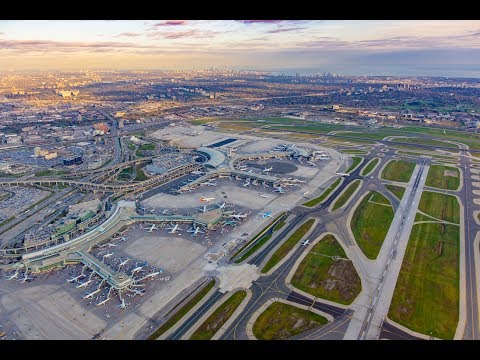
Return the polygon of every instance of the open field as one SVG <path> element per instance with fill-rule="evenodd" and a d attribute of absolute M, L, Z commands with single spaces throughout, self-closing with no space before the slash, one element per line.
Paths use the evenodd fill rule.
<path fill-rule="evenodd" d="M 262 340 L 275 340 L 286 339 L 293 336 L 314 328 L 324 325 L 328 322 L 326 318 L 317 314 L 291 305 L 278 302 L 273 302 L 256 320 L 253 326 L 253 333 L 256 338 Z"/>
<path fill-rule="evenodd" d="M 389 162 L 383 170 L 381 177 L 386 180 L 402 182 L 408 182 L 413 172 L 415 167 L 415 163 L 405 161 L 401 160 L 394 160 Z"/>
<path fill-rule="evenodd" d="M 415 144 L 430 145 L 434 146 L 447 147 L 451 147 L 454 149 L 458 149 L 458 146 L 454 144 L 448 143 L 441 141 L 432 139 L 415 137 L 408 137 L 406 138 L 395 138 L 394 141 L 398 142 L 402 142 L 406 143 Z"/>
<path fill-rule="evenodd" d="M 374 158 L 363 168 L 360 174 L 361 176 L 365 176 L 369 174 L 375 167 L 378 163 L 380 159 L 378 158 Z"/>
<path fill-rule="evenodd" d="M 301 262 L 292 278 L 291 283 L 293 286 L 314 296 L 343 304 L 350 304 L 355 298 L 361 290 L 361 284 L 360 279 L 351 261 L 347 259 L 344 251 L 333 235 L 329 234 L 321 239 L 310 251 Z M 334 257 L 342 258 L 334 260 Z"/>
<path fill-rule="evenodd" d="M 346 154 L 355 155 L 367 155 L 368 153 L 368 151 L 357 149 L 340 149 L 341 152 Z"/>
<path fill-rule="evenodd" d="M 458 224 L 460 220 L 460 209 L 459 204 L 455 196 L 436 192 L 427 191 L 423 191 L 418 208 L 421 211 L 438 219 Z"/>
<path fill-rule="evenodd" d="M 389 318 L 415 331 L 443 339 L 452 339 L 457 326 L 459 315 L 459 227 L 454 225 L 446 225 L 438 223 L 415 224 L 413 227 L 388 314 Z"/>
<path fill-rule="evenodd" d="M 460 185 L 460 175 L 459 168 L 440 165 L 431 165 L 429 169 L 428 175 L 426 181 L 426 185 L 429 186 L 442 189 L 457 190 Z"/>
<path fill-rule="evenodd" d="M 212 289 L 215 284 L 215 280 L 212 280 L 180 309 L 171 317 L 164 323 L 153 333 L 148 337 L 148 340 L 155 340 L 169 329 L 174 325 L 187 313 Z"/>
<path fill-rule="evenodd" d="M 372 191 L 367 194 L 356 208 L 352 217 L 350 225 L 356 241 L 359 246 L 366 257 L 373 260 L 377 257 L 389 228 L 394 216 L 394 212 L 388 200 L 377 191 Z"/>
<path fill-rule="evenodd" d="M 351 166 L 344 172 L 349 173 L 355 169 L 361 161 L 362 159 L 361 157 L 353 156 L 352 158 L 353 162 Z"/>
<path fill-rule="evenodd" d="M 303 204 L 303 206 L 312 207 L 316 205 L 326 199 L 331 192 L 336 189 L 339 184 L 341 180 L 341 178 L 337 178 L 326 190 L 325 188 L 324 192 L 318 197 L 310 200 Z"/>
<path fill-rule="evenodd" d="M 332 212 L 339 208 L 343 206 L 350 198 L 352 194 L 353 194 L 360 184 L 360 180 L 356 179 L 358 180 L 353 181 L 344 191 L 341 195 L 342 196 L 338 197 L 332 208 Z"/>
<path fill-rule="evenodd" d="M 210 340 L 215 334 L 232 315 L 243 300 L 246 296 L 246 291 L 242 290 L 239 290 L 232 295 L 210 315 L 200 327 L 194 332 L 190 338 L 192 340 Z"/>
<path fill-rule="evenodd" d="M 261 271 L 262 273 L 266 273 L 288 254 L 289 251 L 298 243 L 311 227 L 315 220 L 313 219 L 309 219 L 300 226 L 275 252 L 270 258 L 266 264 Z"/>
<path fill-rule="evenodd" d="M 390 184 L 386 184 L 386 187 L 400 200 L 402 199 L 405 191 L 405 188 L 403 187 Z"/>

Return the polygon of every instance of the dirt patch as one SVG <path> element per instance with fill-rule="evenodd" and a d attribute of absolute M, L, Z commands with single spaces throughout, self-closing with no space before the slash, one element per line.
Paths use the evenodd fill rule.
<path fill-rule="evenodd" d="M 445 177 L 449 176 L 447 177 L 458 177 L 458 175 L 457 171 L 453 170 L 444 170 L 444 172 L 443 176 Z"/>
<path fill-rule="evenodd" d="M 358 279 L 355 268 L 350 260 L 341 260 L 334 261 L 328 271 L 328 273 L 331 277 L 331 278 L 324 280 L 321 285 L 326 291 L 330 292 L 334 290 L 334 289 L 338 291 L 343 298 L 347 299 L 351 297 L 354 293 L 357 285 Z"/>

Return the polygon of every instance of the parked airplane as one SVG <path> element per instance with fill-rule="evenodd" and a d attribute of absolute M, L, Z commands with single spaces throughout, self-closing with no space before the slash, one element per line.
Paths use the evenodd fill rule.
<path fill-rule="evenodd" d="M 225 225 L 236 226 L 237 222 L 233 220 L 226 220 L 224 221 Z"/>
<path fill-rule="evenodd" d="M 33 280 L 33 278 L 28 277 L 28 273 L 26 271 L 24 275 L 24 276 L 20 282 L 23 283 L 27 282 L 29 280 Z"/>
<path fill-rule="evenodd" d="M 266 212 L 262 214 L 262 218 L 272 217 L 271 212 Z"/>
<path fill-rule="evenodd" d="M 110 297 L 107 297 L 105 300 L 101 301 L 100 302 L 96 304 L 96 306 L 100 306 L 106 304 L 110 299 Z"/>
<path fill-rule="evenodd" d="M 127 259 L 119 263 L 119 269 L 128 263 L 130 260 L 128 257 Z"/>
<path fill-rule="evenodd" d="M 126 308 L 129 304 L 124 301 L 126 300 L 122 299 L 121 302 L 122 300 L 121 304 L 118 305 L 118 307 L 122 308 Z"/>
<path fill-rule="evenodd" d="M 207 205 L 204 205 L 203 208 L 198 208 L 196 209 L 202 212 L 206 212 L 207 210 Z"/>
<path fill-rule="evenodd" d="M 350 176 L 350 174 L 341 172 L 336 172 L 336 175 L 345 176 Z"/>
<path fill-rule="evenodd" d="M 117 247 L 117 244 L 113 243 L 106 243 L 108 244 L 104 244 L 106 245 L 110 248 L 113 247 Z"/>
<path fill-rule="evenodd" d="M 150 225 L 152 226 L 146 231 L 148 232 L 152 232 L 154 230 L 160 229 L 154 224 Z"/>
<path fill-rule="evenodd" d="M 137 272 L 141 271 L 143 268 L 143 266 L 138 266 L 136 267 L 132 270 L 131 275 L 132 275 Z"/>
<path fill-rule="evenodd" d="M 153 208 L 149 210 L 150 215 L 151 214 L 155 213 L 155 209 Z"/>
<path fill-rule="evenodd" d="M 217 186 L 218 184 L 214 182 L 211 182 L 207 181 L 200 184 L 202 186 Z"/>
<path fill-rule="evenodd" d="M 246 217 L 247 216 L 246 212 L 245 214 L 233 214 L 229 215 L 229 217 L 237 219 L 241 219 Z"/>
<path fill-rule="evenodd" d="M 252 186 L 251 182 L 249 181 L 248 181 L 244 183 L 243 186 L 244 187 L 248 186 Z"/>
<path fill-rule="evenodd" d="M 68 283 L 77 282 L 78 282 L 79 279 L 84 277 L 87 275 L 81 274 L 75 277 L 73 277 L 67 280 Z"/>
<path fill-rule="evenodd" d="M 284 194 L 285 192 L 282 186 L 279 186 L 275 188 L 275 192 L 279 192 L 280 194 Z"/>
<path fill-rule="evenodd" d="M 220 209 L 224 209 L 226 204 L 224 201 L 222 204 L 217 204 L 218 208 Z"/>
<path fill-rule="evenodd" d="M 308 191 L 307 191 L 303 193 L 303 196 L 305 196 L 310 192 Z"/>
<path fill-rule="evenodd" d="M 115 240 L 119 240 L 125 242 L 126 242 L 127 238 L 125 237 L 120 237 L 112 239 Z"/>
<path fill-rule="evenodd" d="M 76 288 L 81 288 L 86 287 L 92 282 L 94 281 L 92 280 L 87 280 L 87 281 L 76 286 Z"/>
<path fill-rule="evenodd" d="M 262 171 L 263 172 L 268 172 L 272 170 L 274 168 L 272 167 L 268 167 L 270 168 L 265 167 Z"/>
<path fill-rule="evenodd" d="M 202 196 L 200 199 L 201 202 L 209 202 L 215 199 L 213 198 L 215 197 L 206 197 Z"/>
<path fill-rule="evenodd" d="M 169 212 L 170 211 L 166 209 L 162 211 L 162 214 L 168 214 Z"/>
<path fill-rule="evenodd" d="M 94 292 L 89 293 L 84 296 L 83 295 L 83 299 L 92 299 L 94 295 L 101 291 L 101 289 L 97 289 L 97 290 L 92 291 Z"/>
<path fill-rule="evenodd" d="M 113 251 L 112 253 L 108 253 L 102 256 L 102 259 L 108 258 L 112 256 L 113 255 Z"/>
<path fill-rule="evenodd" d="M 173 233 L 173 234 L 177 232 L 175 231 L 182 231 L 182 229 L 180 229 L 178 224 L 176 224 L 172 227 L 168 228 L 166 228 L 166 230 L 170 230 L 169 233 Z"/>
<path fill-rule="evenodd" d="M 194 228 L 190 230 L 188 230 L 186 231 L 192 233 L 191 237 L 192 236 L 197 236 L 198 233 L 206 233 L 200 229 L 201 228 L 197 226 L 195 227 L 194 225 Z"/>
<path fill-rule="evenodd" d="M 6 276 L 7 280 L 11 280 L 15 278 L 18 278 L 18 268 L 17 271 L 15 271 L 12 275 Z"/>
<path fill-rule="evenodd" d="M 307 161 L 308 164 L 313 167 L 316 167 L 316 164 L 310 161 Z"/>
<path fill-rule="evenodd" d="M 306 246 L 310 244 L 310 243 L 309 239 L 308 239 L 304 241 L 303 240 L 301 244 L 304 246 Z"/>

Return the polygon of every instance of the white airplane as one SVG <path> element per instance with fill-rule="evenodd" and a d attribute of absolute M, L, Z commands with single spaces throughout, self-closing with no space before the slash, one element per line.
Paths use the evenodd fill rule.
<path fill-rule="evenodd" d="M 146 275 L 141 279 L 138 280 L 142 280 L 147 278 L 151 278 L 149 277 L 153 278 L 160 274 L 162 272 L 158 271 L 156 272 L 154 272 Z"/>
<path fill-rule="evenodd" d="M 303 193 L 303 196 L 305 196 L 310 192 L 308 191 L 307 191 Z"/>
<path fill-rule="evenodd" d="M 310 244 L 310 243 L 309 239 L 308 239 L 304 241 L 303 240 L 301 244 L 304 246 L 306 246 Z"/>
<path fill-rule="evenodd" d="M 215 199 L 213 198 L 215 197 L 206 197 L 202 196 L 200 199 L 201 202 L 209 202 Z"/>
<path fill-rule="evenodd" d="M 129 304 L 125 302 L 125 301 L 123 298 L 121 304 L 118 305 L 119 308 L 126 308 Z"/>
<path fill-rule="evenodd" d="M 168 214 L 169 212 L 170 211 L 166 209 L 162 211 L 162 214 Z"/>
<path fill-rule="evenodd" d="M 218 208 L 220 209 L 224 209 L 226 204 L 224 201 L 222 204 L 217 204 Z"/>
<path fill-rule="evenodd" d="M 190 230 L 188 230 L 186 231 L 192 233 L 191 237 L 192 236 L 197 236 L 198 233 L 206 233 L 200 229 L 201 228 L 197 226 Z"/>
<path fill-rule="evenodd" d="M 263 172 L 268 172 L 272 170 L 274 168 L 272 167 L 268 167 L 270 168 L 265 167 L 262 171 Z"/>
<path fill-rule="evenodd" d="M 110 248 L 113 247 L 117 247 L 117 244 L 111 243 L 107 243 L 103 245 L 100 247 L 107 246 Z"/>
<path fill-rule="evenodd" d="M 131 275 L 132 275 L 137 272 L 141 271 L 143 268 L 143 266 L 139 266 L 137 267 L 136 267 L 132 270 Z"/>
<path fill-rule="evenodd" d="M 113 251 L 112 253 L 108 253 L 102 256 L 102 259 L 108 258 L 112 256 L 113 255 Z"/>
<path fill-rule="evenodd" d="M 7 280 L 11 280 L 15 278 L 18 278 L 18 271 L 15 271 L 12 275 L 6 276 Z"/>
<path fill-rule="evenodd" d="M 160 229 L 154 224 L 150 225 L 152 226 L 146 231 L 148 232 L 152 232 L 154 230 Z"/>
<path fill-rule="evenodd" d="M 177 232 L 175 231 L 182 231 L 182 229 L 180 229 L 178 224 L 176 224 L 172 227 L 168 228 L 166 228 L 166 230 L 170 230 L 169 233 L 173 233 L 173 234 Z"/>
<path fill-rule="evenodd" d="M 106 304 L 110 299 L 110 297 L 107 297 L 105 300 L 101 301 L 100 302 L 96 304 L 96 306 L 100 306 Z"/>
<path fill-rule="evenodd" d="M 130 260 L 128 257 L 127 259 L 119 263 L 119 269 L 128 263 Z"/>
<path fill-rule="evenodd" d="M 67 280 L 68 283 L 77 282 L 78 282 L 79 279 L 84 277 L 87 275 L 81 274 L 75 277 L 73 277 Z"/>
<path fill-rule="evenodd" d="M 244 187 L 248 186 L 252 186 L 251 182 L 249 181 L 248 181 L 244 183 L 243 186 Z"/>
<path fill-rule="evenodd" d="M 281 194 L 285 193 L 285 192 L 282 186 L 279 186 L 275 188 L 275 192 L 279 192 Z"/>
<path fill-rule="evenodd" d="M 84 296 L 83 295 L 83 299 L 92 299 L 94 295 L 101 291 L 101 289 L 97 289 L 97 290 L 92 291 L 94 292 L 89 293 Z"/>
<path fill-rule="evenodd" d="M 149 212 L 151 214 L 155 213 L 155 209 L 153 208 L 154 209 L 150 209 Z"/>
<path fill-rule="evenodd" d="M 260 194 L 259 195 L 260 197 L 265 198 L 269 198 L 269 196 L 268 195 Z"/>
<path fill-rule="evenodd" d="M 115 238 L 112 240 L 117 240 L 121 241 L 126 242 L 127 238 L 125 237 L 117 237 L 119 238 Z"/>
<path fill-rule="evenodd" d="M 307 161 L 308 164 L 313 167 L 316 167 L 316 164 L 310 161 Z"/>
<path fill-rule="evenodd" d="M 271 212 L 266 212 L 262 214 L 262 218 L 272 217 Z"/>
<path fill-rule="evenodd" d="M 198 208 L 197 210 L 201 211 L 202 212 L 206 212 L 207 210 L 207 205 L 204 205 L 203 208 Z"/>
<path fill-rule="evenodd" d="M 229 217 L 237 219 L 245 218 L 247 216 L 246 212 L 245 214 L 233 214 L 229 215 Z"/>
<path fill-rule="evenodd" d="M 27 280 L 33 280 L 33 278 L 28 277 L 28 273 L 26 271 L 24 275 L 24 276 L 20 282 L 23 283 L 27 282 Z"/>
<path fill-rule="evenodd" d="M 345 176 L 350 176 L 350 174 L 341 172 L 336 172 L 336 175 Z"/>
<path fill-rule="evenodd" d="M 217 186 L 218 184 L 214 182 L 211 182 L 207 181 L 200 184 L 202 186 Z"/>
<path fill-rule="evenodd" d="M 87 286 L 94 280 L 87 280 L 87 281 L 76 286 L 76 288 L 82 288 Z"/>
<path fill-rule="evenodd" d="M 258 184 L 258 183 L 257 179 L 256 179 L 252 181 L 252 185 L 257 186 Z"/>

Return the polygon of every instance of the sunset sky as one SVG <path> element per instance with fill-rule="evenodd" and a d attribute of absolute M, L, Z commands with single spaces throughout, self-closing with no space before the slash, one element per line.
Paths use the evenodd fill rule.
<path fill-rule="evenodd" d="M 163 69 L 225 67 L 240 69 L 254 69 L 272 71 L 339 72 L 347 74 L 440 75 L 444 72 L 446 76 L 480 76 L 480 21 L 424 21 L 296 20 L 217 20 L 79 21 L 0 21 L 0 70 L 48 69 L 85 69 L 100 68 L 123 69 Z"/>

